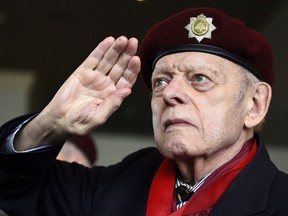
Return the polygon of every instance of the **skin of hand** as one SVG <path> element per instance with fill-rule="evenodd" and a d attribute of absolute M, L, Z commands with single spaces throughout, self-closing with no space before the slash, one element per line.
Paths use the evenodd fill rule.
<path fill-rule="evenodd" d="M 86 59 L 70 76 L 61 87 L 48 105 L 43 109 L 41 113 L 25 126 L 17 135 L 14 142 L 14 148 L 18 151 L 29 149 L 49 143 L 53 144 L 63 142 L 73 134 L 81 135 L 86 134 L 92 130 L 105 123 L 111 114 L 118 109 L 125 98 L 131 93 L 131 89 L 137 78 L 140 68 L 140 59 L 136 54 L 139 41 L 135 38 L 126 39 L 123 35 L 115 39 L 112 37 L 108 37 L 98 44 L 98 45 Z"/>

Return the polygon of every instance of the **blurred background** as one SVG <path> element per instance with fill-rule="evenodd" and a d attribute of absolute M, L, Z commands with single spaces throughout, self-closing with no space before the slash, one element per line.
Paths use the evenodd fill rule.
<path fill-rule="evenodd" d="M 149 0 L 142 1 L 128 0 L 38 0 L 14 1 L 0 1 L 0 98 L 1 102 L 0 125 L 15 116 L 30 112 L 40 111 L 51 99 L 61 85 L 102 39 L 111 35 L 116 37 L 121 35 L 137 37 L 141 41 L 147 30 L 155 23 L 185 8 L 201 6 L 212 6 L 220 9 L 231 16 L 241 19 L 246 25 L 263 33 L 273 46 L 275 53 L 275 80 L 273 88 L 273 98 L 272 105 L 263 130 L 263 136 L 273 159 L 280 169 L 288 171 L 288 143 L 285 136 L 288 131 L 288 41 L 288 1 L 282 0 L 236 0 L 232 1 L 220 0 Z M 128 153 L 140 148 L 154 145 L 152 131 L 149 94 L 138 79 L 132 95 L 126 100 L 120 110 L 113 115 L 104 126 L 93 132 L 93 136 L 97 141 L 99 156 L 98 163 L 106 165 L 117 162 Z"/>

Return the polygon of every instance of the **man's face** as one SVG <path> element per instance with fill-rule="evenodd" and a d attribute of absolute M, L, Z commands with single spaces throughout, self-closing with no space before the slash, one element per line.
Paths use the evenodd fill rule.
<path fill-rule="evenodd" d="M 163 155 L 174 159 L 181 158 L 209 157 L 233 147 L 237 143 L 244 142 L 247 137 L 247 132 L 245 132 L 244 121 L 248 109 L 249 99 L 248 95 L 249 90 L 245 84 L 245 75 L 241 67 L 227 60 L 217 56 L 209 54 L 196 52 L 185 52 L 164 56 L 158 61 L 152 75 L 152 100 L 151 104 L 153 116 L 153 124 L 156 143 L 160 151 Z"/>

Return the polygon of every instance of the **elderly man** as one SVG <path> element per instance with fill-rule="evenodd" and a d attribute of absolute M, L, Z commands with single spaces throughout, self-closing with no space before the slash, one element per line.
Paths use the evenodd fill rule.
<path fill-rule="evenodd" d="M 136 54 L 137 42 L 136 38 L 127 39 L 122 36 L 116 39 L 109 37 L 102 41 L 83 63 L 67 80 L 44 110 L 37 115 L 26 115 L 10 121 L 1 128 L 1 143 L 0 208 L 12 215 L 98 215 L 102 216 L 121 215 L 129 216 L 228 215 L 288 215 L 288 176 L 277 169 L 270 159 L 263 143 L 258 134 L 269 108 L 272 93 L 273 71 L 273 55 L 270 45 L 262 35 L 246 27 L 243 23 L 212 8 L 192 8 L 180 12 L 153 26 L 142 41 L 139 51 L 139 58 Z M 157 148 L 146 148 L 130 155 L 118 164 L 108 167 L 95 167 L 91 169 L 60 162 L 55 159 L 65 140 L 74 134 L 86 134 L 105 122 L 131 92 L 132 87 L 140 70 L 141 59 L 141 74 L 144 84 L 152 93 L 151 103 L 155 138 Z"/>

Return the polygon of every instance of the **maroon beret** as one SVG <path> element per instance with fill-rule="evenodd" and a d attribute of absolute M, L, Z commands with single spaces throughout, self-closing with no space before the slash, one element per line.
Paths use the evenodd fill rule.
<path fill-rule="evenodd" d="M 194 51 L 213 54 L 227 59 L 242 66 L 247 69 L 259 79 L 266 82 L 272 86 L 273 82 L 273 63 L 274 57 L 271 45 L 262 34 L 251 29 L 246 26 L 239 20 L 228 16 L 217 9 L 211 8 L 191 8 L 180 12 L 154 25 L 147 33 L 141 42 L 138 54 L 141 59 L 141 71 L 140 75 L 146 87 L 151 90 L 151 75 L 157 61 L 162 57 L 169 54 Z"/>

